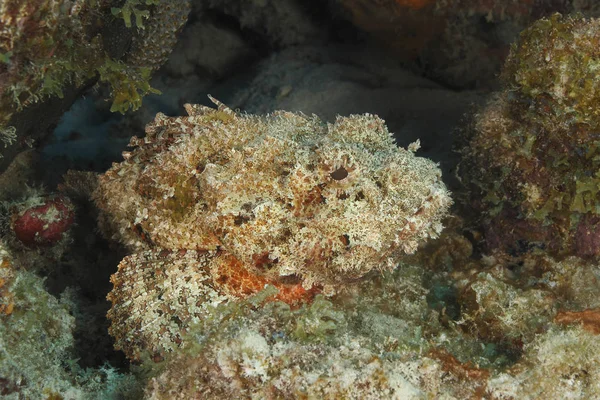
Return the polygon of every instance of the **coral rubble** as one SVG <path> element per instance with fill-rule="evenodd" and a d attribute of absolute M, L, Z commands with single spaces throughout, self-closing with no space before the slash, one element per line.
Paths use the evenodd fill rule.
<path fill-rule="evenodd" d="M 319 295 L 314 302 L 295 310 L 280 302 L 260 304 L 276 290 L 272 287 L 246 301 L 221 305 L 213 309 L 210 316 L 191 326 L 185 345 L 162 365 L 146 387 L 146 397 L 152 399 L 183 398 L 321 398 L 328 399 L 423 398 L 428 392 L 421 387 L 421 380 L 433 385 L 445 372 L 435 359 L 420 356 L 430 346 L 421 334 L 420 325 L 426 325 L 430 311 L 420 295 L 412 296 L 409 291 L 399 289 L 407 297 L 399 302 L 379 295 L 373 289 L 378 285 L 393 286 L 403 281 L 409 287 L 420 282 L 420 276 L 410 267 L 400 269 L 389 275 L 376 278 L 377 283 L 363 282 L 367 285 L 352 293 L 369 303 L 330 301 Z M 403 308 L 410 309 L 416 313 L 410 319 L 403 319 L 410 314 L 398 315 L 393 313 Z M 472 393 L 467 386 L 457 385 L 456 392 L 465 395 Z M 380 313 L 365 325 L 364 317 Z M 430 393 L 435 393 L 433 386 Z"/>
<path fill-rule="evenodd" d="M 600 366 L 598 336 L 585 331 L 579 327 L 565 330 L 551 330 L 544 334 L 528 345 L 526 354 L 522 361 L 513 367 L 514 374 L 501 373 L 489 381 L 489 392 L 497 399 L 537 398 L 557 398 L 591 399 L 600 397 L 600 387 L 598 379 L 600 375 L 599 364 Z"/>

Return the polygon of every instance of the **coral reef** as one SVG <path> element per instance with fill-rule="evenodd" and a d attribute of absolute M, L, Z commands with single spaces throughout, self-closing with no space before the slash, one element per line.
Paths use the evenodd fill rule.
<path fill-rule="evenodd" d="M 155 1 L 147 0 L 146 2 L 153 7 L 147 21 L 143 26 L 143 34 L 135 37 L 130 50 L 127 56 L 127 64 L 142 68 L 149 68 L 153 70 L 157 69 L 166 61 L 176 42 L 178 33 L 186 22 L 191 8 L 190 0 L 159 0 Z"/>
<path fill-rule="evenodd" d="M 67 296 L 57 299 L 45 290 L 42 278 L 15 265 L 7 247 L 0 240 L 0 260 L 2 283 L 0 290 L 0 301 L 2 313 L 0 317 L 0 394 L 3 398 L 10 399 L 58 398 L 63 399 L 114 399 L 121 398 L 134 399 L 139 398 L 139 387 L 133 375 L 121 374 L 110 368 L 82 370 L 78 367 L 72 351 L 74 340 L 72 333 L 75 327 L 75 321 L 70 312 L 70 301 Z M 11 271 L 11 280 L 5 280 L 7 270 Z M 8 298 L 10 302 L 6 308 Z"/>
<path fill-rule="evenodd" d="M 127 10 L 139 16 L 135 30 L 126 28 L 124 21 L 118 21 L 111 14 L 111 7 L 120 1 L 89 1 L 7 0 L 0 5 L 0 133 L 3 144 L 13 144 L 14 149 L 8 152 L 9 160 L 3 160 L 3 169 L 16 153 L 45 134 L 38 123 L 34 129 L 28 121 L 33 116 L 23 111 L 36 105 L 35 111 L 42 115 L 42 126 L 50 127 L 74 100 L 77 96 L 97 81 L 109 84 L 113 102 L 112 110 L 121 112 L 139 108 L 143 95 L 158 92 L 149 85 L 150 73 L 162 63 L 174 45 L 176 33 L 185 23 L 190 6 L 188 1 L 164 2 L 146 1 L 141 6 L 137 0 L 128 0 L 118 8 L 112 7 L 112 10 Z M 147 29 L 143 30 L 142 19 L 147 18 Z M 119 61 L 127 52 L 128 58 L 127 62 Z M 133 38 L 132 49 L 125 44 Z M 54 99 L 56 104 L 49 105 L 48 99 Z"/>
<path fill-rule="evenodd" d="M 598 343 L 598 337 L 577 327 L 566 330 L 552 330 L 540 336 L 527 346 L 527 352 L 523 360 L 513 367 L 514 374 L 502 373 L 489 380 L 489 391 L 495 398 L 506 399 L 529 398 L 564 398 L 585 399 L 598 398 L 600 394 L 600 387 L 598 379 L 600 372 L 598 368 L 600 364 Z"/>
<path fill-rule="evenodd" d="M 92 43 L 81 44 L 81 38 L 85 36 L 83 25 L 80 18 L 85 17 L 85 12 L 81 16 L 83 1 L 69 2 L 72 7 L 68 7 L 66 2 L 34 1 L 5 1 L 0 8 L 1 33 L 0 50 L 3 57 L 0 69 L 2 86 L 0 86 L 2 115 L 0 121 L 4 127 L 11 115 L 10 110 L 17 110 L 48 95 L 63 96 L 62 89 L 65 82 L 72 80 L 82 83 L 87 74 L 80 69 L 74 69 L 71 53 L 85 52 L 84 56 L 91 56 L 90 51 L 99 50 L 98 44 L 94 48 Z M 72 50 L 67 43 L 78 48 Z M 40 62 L 36 63 L 36 57 Z"/>
<path fill-rule="evenodd" d="M 200 3 L 200 7 L 207 12 L 217 11 L 236 19 L 244 30 L 253 31 L 263 36 L 266 41 L 272 46 L 280 47 L 294 45 L 312 40 L 318 37 L 319 29 L 318 24 L 314 19 L 312 6 L 292 0 L 253 0 L 243 3 L 233 0 L 208 0 Z"/>
<path fill-rule="evenodd" d="M 573 16 L 562 17 L 558 14 L 538 21 L 522 33 L 519 41 L 513 46 L 502 75 L 506 90 L 496 94 L 485 108 L 479 112 L 465 134 L 467 144 L 463 149 L 464 158 L 460 166 L 460 175 L 470 193 L 470 206 L 482 214 L 489 248 L 501 248 L 519 251 L 518 245 L 542 245 L 554 254 L 570 254 L 594 258 L 600 254 L 600 242 L 594 227 L 598 220 L 598 151 L 597 130 L 600 125 L 598 81 L 595 77 L 600 35 L 600 20 Z"/>
<path fill-rule="evenodd" d="M 421 264 L 403 264 L 396 271 L 353 286 L 351 295 L 336 296 L 329 300 L 320 296 L 312 303 L 295 310 L 283 303 L 261 303 L 276 291 L 273 286 L 245 301 L 222 304 L 210 310 L 205 318 L 191 325 L 182 347 L 154 369 L 154 376 L 146 386 L 146 399 L 190 398 L 338 398 L 361 399 L 483 398 L 504 399 L 555 397 L 594 398 L 597 394 L 598 361 L 597 336 L 581 327 L 559 327 L 543 315 L 549 325 L 535 335 L 525 335 L 510 345 L 521 348 L 516 355 L 496 343 L 460 332 L 461 321 L 441 323 L 442 312 L 434 311 L 425 299 L 428 274 Z M 508 307 L 503 323 L 497 325 L 509 335 L 518 335 L 529 318 L 534 318 L 541 311 L 522 297 L 525 308 Z M 482 299 L 481 306 L 510 302 L 513 295 L 506 290 L 494 300 Z M 519 284 L 515 281 L 506 285 L 516 292 Z M 597 282 L 588 286 L 597 288 Z"/>
<path fill-rule="evenodd" d="M 524 346 L 556 324 L 563 325 L 582 323 L 588 330 L 593 330 L 595 311 L 600 305 L 597 294 L 600 287 L 600 267 L 576 256 L 555 258 L 543 250 L 535 248 L 517 256 L 511 255 L 496 249 L 488 254 L 474 254 L 473 242 L 459 232 L 466 232 L 462 220 L 451 221 L 439 239 L 427 245 L 408 261 L 427 270 L 431 277 L 429 285 L 428 301 L 432 308 L 443 311 L 442 323 L 453 324 L 467 334 L 485 343 L 493 343 L 516 355 L 520 354 Z"/>
<path fill-rule="evenodd" d="M 461 325 L 468 331 L 488 342 L 495 342 L 510 341 L 517 344 L 522 342 L 531 340 L 538 333 L 543 331 L 552 319 L 556 311 L 554 307 L 556 300 L 549 291 L 540 289 L 532 288 L 523 289 L 518 287 L 515 282 L 508 282 L 495 276 L 488 270 L 475 275 L 466 287 L 462 289 L 458 300 L 462 311 L 464 320 Z"/>
<path fill-rule="evenodd" d="M 539 250 L 534 250 L 517 259 L 498 252 L 491 256 L 487 256 L 478 263 L 472 262 L 468 270 L 454 271 L 453 276 L 458 294 L 457 301 L 460 305 L 462 320 L 459 325 L 466 331 L 488 342 L 509 344 L 518 349 L 525 343 L 529 343 L 539 334 L 544 332 L 554 323 L 566 324 L 589 319 L 590 311 L 598 307 L 597 293 L 600 282 L 600 271 L 598 266 L 587 265 L 584 260 L 574 257 L 558 260 Z"/>
<path fill-rule="evenodd" d="M 421 317 L 431 312 L 419 296 L 413 296 L 405 288 L 398 290 L 407 297 L 399 302 L 394 299 L 369 295 L 374 286 L 369 280 L 364 288 L 353 293 L 371 304 L 378 304 L 380 318 L 374 317 L 370 326 L 364 323 L 363 315 L 377 314 L 377 308 L 357 302 L 331 302 L 320 295 L 312 302 L 295 311 L 282 302 L 264 303 L 265 298 L 277 291 L 272 287 L 245 301 L 220 305 L 211 311 L 212 315 L 191 326 L 184 346 L 154 371 L 158 374 L 147 384 L 146 399 L 184 398 L 201 398 L 215 399 L 229 396 L 237 398 L 347 398 L 351 399 L 400 398 L 422 398 L 428 393 L 420 388 L 420 378 L 432 382 L 446 374 L 436 360 L 418 355 L 429 346 L 420 334 Z M 420 277 L 410 268 L 405 270 L 401 268 L 391 276 L 376 279 L 380 285 L 391 287 L 402 282 L 408 286 L 419 285 Z M 409 308 L 416 312 L 412 322 L 382 311 L 382 302 L 393 310 Z M 467 396 L 469 389 L 465 386 L 463 391 L 457 387 L 457 392 Z M 379 331 L 383 337 L 369 337 Z"/>
<path fill-rule="evenodd" d="M 600 398 L 600 247 L 597 176 L 598 84 L 595 75 L 600 41 L 599 20 L 557 15 L 543 18 L 524 31 L 509 53 L 501 79 L 505 89 L 492 95 L 458 135 L 460 151 L 450 157 L 451 130 L 470 101 L 478 102 L 486 94 L 472 91 L 455 92 L 398 67 L 398 59 L 347 24 L 326 14 L 332 10 L 318 2 L 259 0 L 118 0 L 85 1 L 9 0 L 0 7 L 0 83 L 27 83 L 18 103 L 2 103 L 6 92 L 0 91 L 0 113 L 13 113 L 0 131 L 0 146 L 11 163 L 0 176 L 0 397 L 11 399 L 296 399 L 475 399 Z M 528 21 L 553 9 L 600 10 L 591 0 L 481 1 L 445 0 L 330 0 L 350 11 L 353 22 L 407 55 L 431 75 L 469 86 L 494 70 L 504 57 L 507 42 Z M 104 81 L 106 90 L 81 100 L 63 120 L 53 143 L 46 143 L 41 162 L 53 168 L 36 167 L 35 149 L 13 156 L 12 149 L 35 144 L 18 121 L 45 128 L 48 100 L 64 95 L 59 110 L 87 86 Z M 111 113 L 105 97 L 112 90 L 113 112 L 138 107 L 152 83 L 167 95 L 146 100 L 143 111 L 125 118 Z M 159 71 L 192 5 L 194 9 L 175 56 Z M 196 104 L 207 89 L 229 99 L 230 108 L 211 98 L 216 108 Z M 452 179 L 456 179 L 458 205 L 450 212 Z M 456 176 L 440 175 L 462 157 Z M 132 148 L 108 169 L 128 140 Z M 131 138 L 151 117 L 144 136 Z M 87 171 L 64 171 L 75 163 Z M 264 58 L 253 67 L 246 60 Z M 88 53 L 88 64 L 77 61 Z M 479 65 L 472 61 L 489 54 Z"/>
<path fill-rule="evenodd" d="M 236 113 L 216 101 L 217 109 L 187 104 L 188 117 L 169 118 L 159 114 L 147 128 L 145 139 L 132 138 L 133 151 L 125 154 L 125 161 L 115 165 L 101 177 L 93 198 L 101 211 L 100 226 L 110 236 L 139 253 L 125 259 L 113 279 L 116 288 L 108 295 L 114 306 L 109 314 L 119 346 L 135 357 L 138 344 L 124 338 L 139 336 L 141 342 L 148 340 L 144 331 L 153 338 L 149 348 L 170 347 L 157 342 L 169 342 L 194 319 L 200 318 L 206 306 L 224 301 L 224 295 L 239 298 L 257 292 L 270 282 L 281 290 L 278 298 L 291 304 L 310 297 L 318 289 L 330 294 L 372 271 L 393 269 L 402 255 L 414 252 L 420 242 L 438 235 L 442 227 L 440 222 L 451 202 L 434 162 L 414 156 L 417 142 L 407 150 L 396 147 L 382 120 L 369 114 L 338 118 L 334 124 L 324 124 L 318 118 L 286 112 L 277 112 L 263 117 Z M 159 298 L 170 311 L 161 316 Z M 164 322 L 150 328 L 148 322 L 158 318 Z"/>

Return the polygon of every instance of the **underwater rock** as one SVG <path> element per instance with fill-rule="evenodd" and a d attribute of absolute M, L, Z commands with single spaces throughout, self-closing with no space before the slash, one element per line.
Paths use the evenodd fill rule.
<path fill-rule="evenodd" d="M 3 146 L 0 171 L 4 170 L 15 155 L 44 138 L 62 114 L 83 92 L 98 82 L 109 84 L 113 103 L 110 110 L 122 112 L 139 108 L 143 95 L 158 92 L 149 85 L 150 74 L 163 62 L 174 45 L 176 34 L 185 22 L 190 6 L 187 0 L 162 2 L 149 0 L 103 1 L 63 0 L 59 1 L 39 0 L 7 0 L 0 3 L 0 140 Z M 135 25 L 130 19 L 135 16 Z M 127 53 L 128 59 L 121 61 Z M 144 20 L 148 27 L 144 29 Z"/>
<path fill-rule="evenodd" d="M 261 36 L 266 43 L 273 47 L 278 48 L 296 45 L 318 39 L 323 30 L 315 20 L 313 6 L 293 0 L 265 0 L 241 2 L 234 0 L 204 0 L 197 2 L 197 6 L 204 12 L 217 12 L 235 20 L 242 30 Z"/>
<path fill-rule="evenodd" d="M 22 268 L 0 239 L 0 395 L 4 399 L 91 399 L 95 398 L 110 399 L 140 399 L 140 385 L 132 375 L 122 374 L 107 366 L 102 368 L 82 370 L 77 364 L 76 355 L 73 351 L 75 343 L 73 332 L 75 328 L 75 319 L 71 313 L 71 302 L 67 293 L 59 299 L 49 294 L 44 286 L 44 279 L 32 272 Z"/>
<path fill-rule="evenodd" d="M 193 22 L 189 23 L 182 32 L 172 53 L 163 68 L 165 73 L 172 77 L 183 78 L 189 87 L 192 78 L 197 79 L 205 73 L 209 76 L 224 79 L 235 73 L 241 66 L 250 64 L 258 55 L 243 34 L 230 27 L 220 25 L 208 17 L 200 13 Z"/>
<path fill-rule="evenodd" d="M 264 303 L 265 297 L 273 295 L 273 287 L 245 301 L 219 305 L 209 310 L 207 316 L 189 327 L 183 346 L 167 357 L 164 363 L 155 367 L 145 393 L 147 399 L 194 398 L 327 398 L 371 399 L 478 398 L 510 399 L 552 397 L 554 383 L 562 397 L 594 398 L 598 386 L 594 383 L 599 374 L 595 352 L 587 353 L 586 349 L 595 349 L 597 340 L 592 334 L 579 327 L 564 328 L 552 324 L 551 310 L 539 309 L 545 304 L 534 304 L 539 292 L 535 288 L 545 282 L 556 289 L 555 295 L 564 291 L 566 280 L 555 286 L 556 279 L 542 276 L 528 288 L 519 288 L 517 281 L 501 282 L 489 274 L 490 288 L 497 296 L 482 297 L 481 307 L 490 307 L 489 314 L 509 303 L 508 308 L 493 322 L 484 314 L 479 321 L 483 327 L 490 320 L 497 335 L 515 339 L 513 346 L 521 348 L 516 354 L 484 337 L 474 338 L 458 329 L 465 319 L 479 319 L 478 313 L 469 313 L 445 328 L 436 322 L 436 312 L 429 308 L 424 298 L 427 272 L 421 265 L 402 265 L 391 273 L 360 282 L 349 293 L 327 299 L 321 296 L 295 310 L 280 302 Z M 554 262 L 552 273 L 569 275 L 574 259 L 565 264 Z M 566 285 L 578 286 L 578 279 Z M 538 266 L 545 256 L 538 255 Z M 306 330 L 307 320 L 313 327 Z M 548 325 L 539 324 L 544 319 Z"/>
<path fill-rule="evenodd" d="M 542 246 L 555 255 L 575 255 L 596 259 L 600 254 L 600 241 L 594 231 L 600 207 L 599 192 L 600 179 L 597 172 L 600 166 L 598 141 L 600 93 L 600 85 L 596 75 L 600 36 L 600 20 L 557 15 L 542 19 L 523 32 L 511 51 L 502 74 L 505 90 L 496 94 L 477 115 L 465 132 L 466 144 L 462 150 L 463 160 L 459 166 L 459 174 L 470 193 L 468 203 L 477 214 L 483 212 L 482 222 L 489 248 L 499 248 L 514 252 L 522 251 L 519 246 Z"/>
<path fill-rule="evenodd" d="M 534 288 L 521 289 L 517 283 L 509 280 L 505 281 L 495 276 L 493 272 L 483 271 L 472 277 L 468 285 L 461 290 L 459 301 L 464 320 L 460 324 L 465 330 L 487 342 L 494 342 L 498 343 L 509 342 L 514 346 L 519 347 L 520 343 L 530 341 L 534 338 L 536 334 L 544 331 L 550 323 L 556 312 L 554 308 L 556 300 L 551 291 Z"/>
<path fill-rule="evenodd" d="M 507 55 L 511 42 L 517 38 L 520 31 L 538 18 L 556 12 L 594 11 L 583 1 L 573 5 L 568 1 L 557 0 L 523 1 L 503 0 L 497 1 L 475 0 L 330 0 L 332 7 L 339 10 L 340 15 L 371 36 L 379 44 L 389 49 L 392 57 L 407 62 L 412 62 L 428 76 L 452 87 L 466 88 L 473 87 L 489 87 L 495 85 L 496 77 Z"/>
<path fill-rule="evenodd" d="M 514 366 L 508 371 L 498 374 L 489 380 L 488 391 L 492 398 L 505 399 L 517 399 L 556 398 L 591 399 L 600 397 L 600 382 L 598 378 L 600 374 L 600 350 L 598 336 L 584 330 L 580 327 L 573 327 L 569 329 L 553 329 L 542 335 L 537 336 L 536 340 L 526 346 L 526 352 L 523 360 Z"/>
<path fill-rule="evenodd" d="M 466 334 L 487 345 L 503 349 L 509 359 L 513 362 L 520 358 L 526 346 L 536 340 L 538 336 L 560 325 L 581 324 L 589 331 L 597 330 L 597 311 L 600 307 L 600 265 L 575 256 L 563 257 L 554 257 L 542 249 L 532 248 L 517 256 L 497 250 L 487 254 L 477 254 L 481 251 L 472 230 L 467 230 L 459 218 L 450 217 L 445 223 L 446 228 L 439 238 L 426 244 L 413 256 L 404 261 L 420 266 L 429 277 L 426 286 L 428 290 L 427 301 L 432 308 L 440 311 L 440 324 L 461 329 Z"/>
<path fill-rule="evenodd" d="M 22 193 L 27 191 L 27 184 L 30 183 L 35 175 L 35 167 L 39 159 L 39 154 L 34 150 L 30 149 L 17 154 L 12 161 L 0 175 L 0 201 L 3 202 L 20 197 Z"/>

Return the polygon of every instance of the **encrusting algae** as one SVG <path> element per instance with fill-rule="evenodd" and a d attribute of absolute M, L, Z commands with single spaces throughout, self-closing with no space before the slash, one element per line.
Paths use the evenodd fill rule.
<path fill-rule="evenodd" d="M 50 133 L 60 117 L 80 95 L 96 84 L 110 88 L 111 111 L 123 113 L 140 109 L 144 95 L 161 93 L 150 85 L 152 75 L 168 58 L 191 9 L 190 0 L 3 0 L 0 4 L 0 159 L 0 172 L 5 170 L 17 154 L 40 142 Z"/>
<path fill-rule="evenodd" d="M 114 306 L 109 313 L 117 343 L 131 358 L 137 358 L 140 346 L 158 352 L 171 348 L 189 322 L 200 317 L 206 307 L 234 298 L 244 298 L 271 284 L 279 289 L 278 299 L 293 305 L 311 298 L 318 292 L 332 294 L 372 271 L 393 269 L 404 254 L 413 253 L 422 242 L 441 233 L 441 221 L 451 203 L 437 166 L 432 161 L 414 156 L 418 143 L 406 150 L 397 147 L 381 119 L 370 114 L 339 117 L 334 124 L 325 124 L 315 116 L 279 111 L 264 117 L 237 113 L 213 99 L 218 109 L 195 105 L 185 105 L 189 116 L 170 118 L 160 114 L 146 129 L 146 138 L 132 138 L 133 151 L 124 154 L 125 161 L 115 165 L 101 177 L 93 198 L 101 211 L 100 226 L 106 234 L 127 246 L 134 254 L 124 259 L 112 280 L 116 288 L 108 295 Z"/>
<path fill-rule="evenodd" d="M 132 374 L 122 374 L 108 365 L 98 368 L 82 368 L 77 365 L 76 340 L 76 320 L 73 315 L 75 307 L 70 292 L 66 290 L 58 299 L 47 291 L 45 279 L 23 267 L 13 255 L 6 243 L 0 237 L 0 397 L 11 400 L 26 399 L 139 399 L 141 395 L 140 385 Z"/>
<path fill-rule="evenodd" d="M 470 197 L 469 206 L 483 222 L 486 228 L 485 236 L 489 248 L 499 248 L 516 251 L 519 243 L 541 245 L 555 255 L 572 255 L 597 259 L 600 254 L 600 238 L 594 226 L 600 221 L 600 176 L 598 172 L 600 165 L 598 131 L 600 127 L 600 86 L 597 77 L 600 37 L 600 20 L 556 14 L 549 18 L 541 19 L 521 33 L 520 40 L 514 44 L 502 74 L 506 89 L 494 95 L 485 108 L 475 116 L 474 122 L 466 131 L 467 138 L 459 171 Z"/>

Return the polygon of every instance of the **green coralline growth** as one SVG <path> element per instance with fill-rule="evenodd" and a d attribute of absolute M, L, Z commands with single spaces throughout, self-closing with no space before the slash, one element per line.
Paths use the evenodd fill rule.
<path fill-rule="evenodd" d="M 426 299 L 430 277 L 426 265 L 407 263 L 390 273 L 350 288 L 347 293 L 327 299 L 319 296 L 310 304 L 294 309 L 281 302 L 264 302 L 277 291 L 272 286 L 246 300 L 221 304 L 189 328 L 183 346 L 160 363 L 147 362 L 151 377 L 145 389 L 145 399 L 299 398 L 348 399 L 374 399 L 487 398 L 491 399 L 550 398 L 595 398 L 600 394 L 597 344 L 591 324 L 576 326 L 584 314 L 587 322 L 599 313 L 578 313 L 578 318 L 570 318 L 568 327 L 554 319 L 555 309 L 540 311 L 540 299 L 552 299 L 556 307 L 568 305 L 577 308 L 598 307 L 598 301 L 589 296 L 597 287 L 593 277 L 597 270 L 585 274 L 575 258 L 557 262 L 540 253 L 525 262 L 525 269 L 545 264 L 547 272 L 525 287 L 506 277 L 508 269 L 503 260 L 483 261 L 480 270 L 488 263 L 492 267 L 484 277 L 477 271 L 471 280 L 468 271 L 475 268 L 474 264 L 463 271 L 457 265 L 455 271 L 460 293 L 474 292 L 471 305 L 462 300 L 465 310 L 457 320 L 442 322 L 444 312 L 431 309 Z M 463 329 L 477 325 L 473 333 Z M 586 294 L 573 293 L 579 289 Z"/>
<path fill-rule="evenodd" d="M 133 375 L 119 373 L 110 367 L 84 370 L 77 365 L 76 355 L 73 350 L 75 343 L 73 332 L 75 328 L 75 319 L 71 314 L 71 302 L 67 294 L 59 299 L 48 293 L 44 287 L 44 280 L 35 274 L 20 268 L 14 261 L 4 244 L 0 240 L 0 395 L 5 399 L 137 399 L 140 395 L 139 385 Z"/>
<path fill-rule="evenodd" d="M 464 159 L 459 168 L 459 175 L 470 192 L 468 203 L 484 215 L 483 221 L 489 248 L 498 247 L 519 250 L 515 244 L 543 244 L 553 253 L 595 257 L 600 255 L 600 235 L 594 232 L 593 226 L 600 221 L 600 135 L 600 81 L 596 78 L 600 67 L 600 19 L 556 15 L 538 21 L 522 33 L 517 43 L 513 45 L 502 74 L 505 89 L 494 96 L 474 118 L 465 135 L 467 142 L 462 151 Z"/>
<path fill-rule="evenodd" d="M 161 363 L 152 365 L 154 376 L 147 385 L 145 398 L 154 399 L 288 398 L 359 399 L 394 398 L 425 398 L 427 391 L 420 387 L 420 379 L 427 384 L 438 381 L 444 372 L 435 359 L 420 356 L 432 347 L 422 334 L 424 321 L 436 319 L 426 317 L 431 311 L 420 297 L 403 290 L 405 298 L 400 301 L 382 296 L 369 284 L 349 297 L 359 296 L 369 302 L 368 306 L 344 298 L 329 300 L 319 296 L 312 303 L 295 310 L 282 302 L 260 303 L 273 292 L 273 286 L 245 301 L 219 305 L 213 311 L 211 317 L 203 319 L 190 328 L 185 346 Z M 409 286 L 420 286 L 420 275 L 408 266 L 377 280 L 379 285 L 395 285 L 402 281 Z M 469 386 L 456 383 L 456 392 L 468 397 L 472 392 Z M 408 319 L 395 313 L 407 307 L 416 312 Z M 363 317 L 373 315 L 367 328 Z"/>
<path fill-rule="evenodd" d="M 31 104 L 49 97 L 63 97 L 65 86 L 72 84 L 79 86 L 96 75 L 102 69 L 115 69 L 105 51 L 101 36 L 93 34 L 91 25 L 99 23 L 95 13 L 106 13 L 99 4 L 93 5 L 89 2 L 14 1 L 8 1 L 3 3 L 0 9 L 2 33 L 0 37 L 0 51 L 3 55 L 0 66 L 2 77 L 1 98 L 2 122 L 6 123 L 12 114 Z M 119 79 L 112 79 L 103 71 L 102 80 L 108 81 L 114 88 L 119 86 Z M 126 80 L 126 72 L 120 79 Z M 120 69 L 126 71 L 124 64 Z"/>
<path fill-rule="evenodd" d="M 159 93 L 149 85 L 150 73 L 163 63 L 175 43 L 176 34 L 186 21 L 190 6 L 189 1 L 128 0 L 124 2 L 109 0 L 62 0 L 58 1 L 40 0 L 8 0 L 0 3 L 0 137 L 7 138 L 6 134 L 20 124 L 14 120 L 26 108 L 49 99 L 76 98 L 71 94 L 97 81 L 107 84 L 110 88 L 112 103 L 111 110 L 123 113 L 140 107 L 142 97 L 149 93 Z M 15 132 L 22 141 L 27 133 Z M 126 44 L 130 39 L 132 43 L 129 50 Z M 131 20 L 133 13 L 135 24 Z"/>
<path fill-rule="evenodd" d="M 490 379 L 487 390 L 494 395 L 493 399 L 533 399 L 548 398 L 563 399 L 567 398 L 576 399 L 591 399 L 600 397 L 600 383 L 598 379 L 600 372 L 600 348 L 597 336 L 578 327 L 565 330 L 555 329 L 537 337 L 535 341 L 527 345 L 525 358 L 509 372 L 501 373 Z"/>

